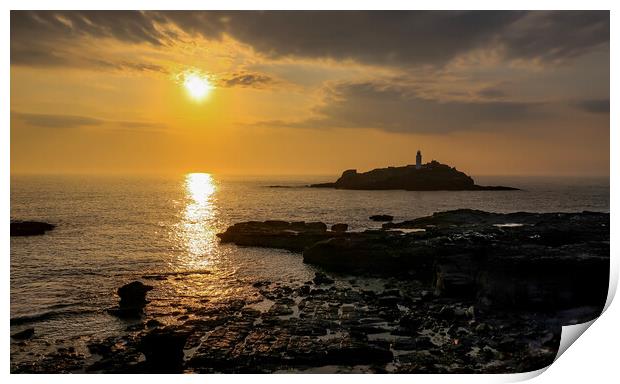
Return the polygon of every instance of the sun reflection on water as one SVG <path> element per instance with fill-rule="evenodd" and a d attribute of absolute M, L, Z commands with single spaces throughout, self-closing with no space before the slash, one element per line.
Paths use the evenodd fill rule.
<path fill-rule="evenodd" d="M 181 226 L 182 232 L 181 236 L 188 255 L 182 259 L 180 265 L 176 268 L 193 269 L 201 269 L 209 266 L 213 254 L 216 246 L 215 225 L 215 205 L 216 201 L 215 194 L 217 190 L 216 184 L 212 176 L 207 173 L 191 173 L 186 175 L 185 180 L 186 205 L 183 216 Z"/>

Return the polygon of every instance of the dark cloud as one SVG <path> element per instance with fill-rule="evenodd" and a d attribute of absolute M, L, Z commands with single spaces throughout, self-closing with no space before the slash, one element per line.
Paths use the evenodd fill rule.
<path fill-rule="evenodd" d="M 137 43 L 146 42 L 156 45 L 160 45 L 168 37 L 157 29 L 153 14 L 137 11 L 11 11 L 11 41 L 22 41 L 25 37 L 35 42 L 41 39 L 47 40 L 64 39 L 79 36 L 88 36 L 98 38 L 114 38 L 121 41 Z"/>
<path fill-rule="evenodd" d="M 152 72 L 156 73 L 167 74 L 168 70 L 161 66 L 155 64 L 134 62 L 126 61 L 121 61 L 117 62 L 104 60 L 88 60 L 86 66 L 90 65 L 104 69 L 123 71 L 148 72 Z"/>
<path fill-rule="evenodd" d="M 272 77 L 259 73 L 241 72 L 239 73 L 234 73 L 221 76 L 217 81 L 217 85 L 221 87 L 240 87 L 263 88 L 270 85 L 274 84 L 274 80 Z"/>
<path fill-rule="evenodd" d="M 103 126 L 130 128 L 160 130 L 164 128 L 164 125 L 159 123 L 134 121 L 119 121 L 102 119 L 85 116 L 58 114 L 40 114 L 26 113 L 11 111 L 11 119 L 17 119 L 32 127 L 66 129 Z"/>
<path fill-rule="evenodd" d="M 508 55 L 513 58 L 522 59 L 539 59 L 545 61 L 560 61 L 578 56 L 598 46 L 609 42 L 610 34 L 610 20 L 608 11 L 552 11 L 544 12 L 531 12 L 516 22 L 504 31 L 499 38 L 502 44 L 506 47 Z"/>
<path fill-rule="evenodd" d="M 487 42 L 500 30 L 522 16 L 522 12 L 441 12 L 419 11 L 274 11 L 270 12 L 230 12 L 200 14 L 184 12 L 171 12 L 164 15 L 185 30 L 199 33 L 208 38 L 216 38 L 225 33 L 251 46 L 256 50 L 272 57 L 292 56 L 318 58 L 353 59 L 366 63 L 383 64 L 433 64 L 446 61 L 461 53 Z"/>
<path fill-rule="evenodd" d="M 312 128 L 372 128 L 391 132 L 412 133 L 443 133 L 461 131 L 474 131 L 494 129 L 508 129 L 515 123 L 545 118 L 547 114 L 546 105 L 542 103 L 535 103 L 500 101 L 481 102 L 477 101 L 442 101 L 422 98 L 409 88 L 392 84 L 365 82 L 367 83 L 344 83 L 336 85 L 329 90 L 323 104 L 314 110 L 315 117 L 307 120 L 294 122 L 277 121 L 265 122 L 261 125 Z"/>
<path fill-rule="evenodd" d="M 585 100 L 578 103 L 577 104 L 578 107 L 583 110 L 590 113 L 601 114 L 610 114 L 610 99 L 594 99 L 592 100 Z"/>
<path fill-rule="evenodd" d="M 72 128 L 93 126 L 97 126 L 103 124 L 104 120 L 84 116 L 70 115 L 35 114 L 27 113 L 12 112 L 11 117 L 22 121 L 31 126 L 49 128 Z"/>
<path fill-rule="evenodd" d="M 506 96 L 506 95 L 505 91 L 500 88 L 496 87 L 489 87 L 481 89 L 477 93 L 477 95 L 482 97 L 484 98 L 493 99 L 502 98 Z"/>
<path fill-rule="evenodd" d="M 543 61 L 559 61 L 580 55 L 609 41 L 609 11 L 318 11 L 215 11 L 211 12 L 191 11 L 144 12 L 128 11 L 12 11 L 11 16 L 11 62 L 18 65 L 26 60 L 53 58 L 32 51 L 53 52 L 72 37 L 87 36 L 99 38 L 111 38 L 132 43 L 166 44 L 178 38 L 171 28 L 161 28 L 171 23 L 188 33 L 200 35 L 209 39 L 221 39 L 225 34 L 251 46 L 258 52 L 271 57 L 287 57 L 351 59 L 364 63 L 399 66 L 426 65 L 441 66 L 457 56 L 479 48 L 501 47 L 509 59 L 539 59 Z"/>

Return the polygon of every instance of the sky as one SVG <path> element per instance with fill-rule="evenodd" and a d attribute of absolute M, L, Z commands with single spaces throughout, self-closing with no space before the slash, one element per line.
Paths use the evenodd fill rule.
<path fill-rule="evenodd" d="M 324 11 L 211 12 L 193 11 L 11 11 L 11 173 L 172 173 L 203 172 L 245 175 L 274 174 L 339 174 L 346 169 L 364 170 L 415 163 L 416 150 L 421 149 L 424 162 L 436 160 L 473 175 L 609 176 L 610 21 L 608 11 L 393 11 L 387 12 Z M 201 97 L 192 94 L 191 79 L 207 88 Z"/>

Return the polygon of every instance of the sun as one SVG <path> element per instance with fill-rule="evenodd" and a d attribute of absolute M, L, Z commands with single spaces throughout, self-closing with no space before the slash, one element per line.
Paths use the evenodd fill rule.
<path fill-rule="evenodd" d="M 210 92 L 214 88 L 210 81 L 208 77 L 199 73 L 195 72 L 189 72 L 184 75 L 183 85 L 186 90 L 191 98 L 197 101 L 203 100 Z"/>

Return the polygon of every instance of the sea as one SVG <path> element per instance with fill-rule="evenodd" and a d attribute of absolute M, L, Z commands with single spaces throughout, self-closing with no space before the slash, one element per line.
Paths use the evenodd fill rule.
<path fill-rule="evenodd" d="M 352 231 L 379 228 L 381 224 L 369 220 L 369 215 L 390 214 L 398 221 L 429 215 L 434 212 L 462 208 L 469 208 L 495 212 L 569 212 L 592 211 L 609 212 L 610 196 L 609 178 L 507 177 L 474 177 L 477 183 L 483 185 L 505 185 L 521 188 L 515 191 L 358 191 L 308 188 L 309 183 L 334 181 L 338 176 L 224 176 L 206 173 L 192 173 L 169 176 L 11 175 L 10 209 L 12 220 L 39 220 L 56 224 L 56 228 L 43 236 L 10 237 L 10 300 L 11 334 L 27 328 L 36 329 L 29 348 L 21 348 L 18 340 L 11 340 L 11 364 L 34 360 L 60 345 L 83 346 L 90 339 L 118 335 L 126 329 L 127 323 L 105 312 L 119 302 L 115 292 L 122 285 L 135 280 L 149 282 L 153 276 L 170 277 L 149 294 L 152 307 L 171 308 L 181 300 L 198 303 L 203 300 L 214 302 L 257 295 L 251 284 L 259 281 L 293 283 L 311 280 L 317 268 L 303 263 L 301 255 L 287 251 L 220 244 L 216 235 L 236 222 L 254 220 L 322 221 L 328 224 L 347 223 Z"/>

